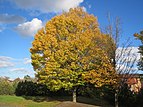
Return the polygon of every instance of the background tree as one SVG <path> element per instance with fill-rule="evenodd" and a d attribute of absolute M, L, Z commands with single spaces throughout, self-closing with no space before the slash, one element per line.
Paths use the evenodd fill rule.
<path fill-rule="evenodd" d="M 59 89 L 63 88 L 67 90 L 69 89 L 73 89 L 73 101 L 76 102 L 76 91 L 78 87 L 87 83 L 93 83 L 97 88 L 105 84 L 110 84 L 115 82 L 115 70 L 111 61 L 106 46 L 109 42 L 113 44 L 112 46 L 116 46 L 115 45 L 109 35 L 106 35 L 100 32 L 97 21 L 97 18 L 85 12 L 80 8 L 76 8 L 74 9 L 70 9 L 69 12 L 65 12 L 60 15 L 56 16 L 49 21 L 47 23 L 45 27 L 38 31 L 32 44 L 33 45 L 30 50 L 31 54 L 32 62 L 34 69 L 37 73 L 38 81 L 40 83 L 46 84 L 49 89 L 53 91 L 59 90 Z"/>
<path fill-rule="evenodd" d="M 14 95 L 14 92 L 15 90 L 11 81 L 10 83 L 8 79 L 10 78 L 7 77 L 0 77 L 0 95 Z"/>
<path fill-rule="evenodd" d="M 141 33 L 136 33 L 133 35 L 137 38 L 135 39 L 139 39 L 141 41 L 142 45 L 139 46 L 139 52 L 141 56 L 139 62 L 138 61 L 138 66 L 139 70 L 143 70 L 143 56 L 142 58 L 143 54 L 143 31 L 139 32 Z"/>
<path fill-rule="evenodd" d="M 122 90 L 122 89 L 126 83 L 127 78 L 129 78 L 133 77 L 136 72 L 135 68 L 134 70 L 133 68 L 135 64 L 136 60 L 136 56 L 137 57 L 133 52 L 132 53 L 133 49 L 131 46 L 131 42 L 129 37 L 128 40 L 125 41 L 125 43 L 121 44 L 121 36 L 122 38 L 121 29 L 121 22 L 119 18 L 117 17 L 113 23 L 111 20 L 110 14 L 108 14 L 108 20 L 109 24 L 108 25 L 105 29 L 104 32 L 110 36 L 112 39 L 113 37 L 114 44 L 117 44 L 114 46 L 112 46 L 112 44 L 107 45 L 110 47 L 109 50 L 112 50 L 110 54 L 111 54 L 112 63 L 116 72 L 118 78 L 116 80 L 116 84 L 114 84 L 115 94 L 115 107 L 118 107 L 118 103 L 119 103 L 118 97 L 120 93 Z"/>

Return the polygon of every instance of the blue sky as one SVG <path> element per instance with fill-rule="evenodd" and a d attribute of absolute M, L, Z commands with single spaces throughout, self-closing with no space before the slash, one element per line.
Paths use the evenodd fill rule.
<path fill-rule="evenodd" d="M 141 0 L 0 0 L 0 76 L 7 76 L 11 78 L 12 79 L 19 77 L 21 78 L 25 75 L 29 75 L 33 77 L 34 77 L 34 72 L 31 65 L 30 54 L 29 49 L 34 38 L 34 35 L 38 29 L 39 29 L 49 20 L 56 15 L 57 15 L 63 11 L 68 11 L 68 9 L 73 7 L 80 6 L 84 7 L 87 12 L 96 16 L 97 16 L 99 24 L 101 28 L 107 26 L 107 14 L 110 13 L 111 17 L 111 21 L 113 21 L 118 16 L 121 20 L 122 36 L 121 41 L 123 42 L 130 37 L 132 41 L 132 46 L 134 50 L 133 53 L 137 53 L 137 48 L 140 44 L 140 42 L 134 39 L 133 34 L 142 30 L 143 30 L 143 23 L 142 25 L 143 13 L 142 15 L 143 5 L 142 7 L 143 1 Z"/>

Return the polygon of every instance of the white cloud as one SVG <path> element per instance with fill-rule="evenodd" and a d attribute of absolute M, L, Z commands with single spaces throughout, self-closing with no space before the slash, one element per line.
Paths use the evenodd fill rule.
<path fill-rule="evenodd" d="M 21 73 L 24 74 L 33 74 L 33 71 L 30 70 L 25 68 L 14 68 L 9 70 L 12 72 L 16 72 L 17 74 L 17 71 L 20 75 Z"/>
<path fill-rule="evenodd" d="M 14 69 L 9 70 L 13 72 L 14 70 L 14 72 L 17 71 L 15 72 L 19 71 L 23 72 L 27 72 L 28 71 L 24 68 L 12 68 Z"/>
<path fill-rule="evenodd" d="M 0 56 L 0 61 L 6 61 L 14 59 L 13 58 L 5 56 Z"/>
<path fill-rule="evenodd" d="M 14 15 L 4 14 L 0 14 L 0 23 L 5 24 L 19 23 L 21 23 L 25 21 L 25 18 L 21 17 L 22 16 Z"/>
<path fill-rule="evenodd" d="M 0 56 L 0 68 L 2 68 L 13 67 L 15 65 L 14 62 L 11 61 L 13 58 L 5 56 Z"/>
<path fill-rule="evenodd" d="M 67 11 L 71 8 L 73 8 L 78 6 L 85 0 L 13 0 L 12 2 L 14 1 L 19 8 L 21 8 L 29 10 L 37 10 L 43 13 L 53 12 L 55 13 L 63 11 Z"/>
<path fill-rule="evenodd" d="M 36 18 L 35 17 L 32 21 L 23 23 L 24 24 L 20 24 L 15 28 L 17 32 L 18 31 L 20 34 L 20 35 L 25 36 L 34 36 L 34 35 L 37 31 L 38 30 L 41 28 L 42 28 L 42 21 Z"/>
<path fill-rule="evenodd" d="M 139 55 L 138 50 L 139 52 L 138 47 L 129 47 L 125 48 L 119 47 L 116 52 L 116 59 L 117 63 L 116 66 L 117 68 L 116 69 L 120 72 L 121 70 L 122 74 L 124 72 L 125 73 L 130 72 L 134 72 L 135 70 L 135 73 L 138 69 L 137 68 L 137 62 L 138 62 L 140 58 L 140 53 Z"/>
<path fill-rule="evenodd" d="M 13 67 L 15 64 L 11 62 L 5 61 L 0 61 L 0 68 L 2 68 Z"/>
<path fill-rule="evenodd" d="M 31 59 L 27 58 L 24 58 L 24 64 L 30 64 L 31 63 Z"/>
<path fill-rule="evenodd" d="M 128 66 L 125 64 L 126 65 L 122 64 L 116 64 L 116 70 L 120 73 L 136 73 L 138 70 L 137 66 L 133 65 L 135 66 L 132 66 L 128 65 Z"/>
<path fill-rule="evenodd" d="M 140 57 L 140 53 L 138 53 L 139 49 L 138 51 L 138 47 L 129 47 L 125 48 L 119 47 L 116 52 L 116 59 L 120 61 L 131 62 L 135 60 L 137 61 L 135 62 L 139 61 Z"/>
<path fill-rule="evenodd" d="M 0 56 L 0 75 L 2 76 L 6 76 L 12 78 L 13 78 L 13 79 L 18 77 L 23 78 L 23 76 L 28 75 L 33 76 L 34 78 L 34 73 L 36 72 L 34 72 L 32 67 L 30 63 L 31 62 L 30 58 L 14 58 L 6 56 Z"/>
<path fill-rule="evenodd" d="M 4 29 L 5 28 L 0 26 L 0 31 L 1 33 Z"/>

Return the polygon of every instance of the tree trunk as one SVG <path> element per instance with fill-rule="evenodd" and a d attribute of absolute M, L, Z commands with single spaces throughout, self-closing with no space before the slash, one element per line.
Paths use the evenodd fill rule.
<path fill-rule="evenodd" d="M 115 90 L 115 107 L 118 107 L 118 90 L 119 89 Z"/>
<path fill-rule="evenodd" d="M 73 93 L 73 102 L 77 103 L 76 102 L 76 92 L 77 88 L 75 87 L 74 86 Z"/>

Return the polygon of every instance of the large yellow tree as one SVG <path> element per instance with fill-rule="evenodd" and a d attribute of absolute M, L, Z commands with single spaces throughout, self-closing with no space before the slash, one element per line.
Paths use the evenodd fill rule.
<path fill-rule="evenodd" d="M 44 27 L 38 31 L 32 44 L 32 48 L 30 49 L 32 61 L 33 69 L 37 72 L 36 76 L 38 77 L 38 82 L 41 83 L 46 84 L 49 89 L 53 91 L 58 90 L 62 88 L 69 89 L 73 89 L 73 101 L 76 102 L 76 90 L 79 85 L 83 85 L 86 83 L 91 83 L 98 87 L 103 86 L 101 85 L 107 84 L 114 83 L 115 79 L 115 71 L 112 63 L 111 52 L 110 47 L 107 46 L 112 43 L 113 47 L 114 43 L 111 37 L 102 33 L 101 32 L 98 26 L 97 18 L 83 11 L 82 8 L 75 8 L 68 11 L 70 12 L 65 12 L 60 15 L 56 16 L 47 22 L 45 27 Z"/>

